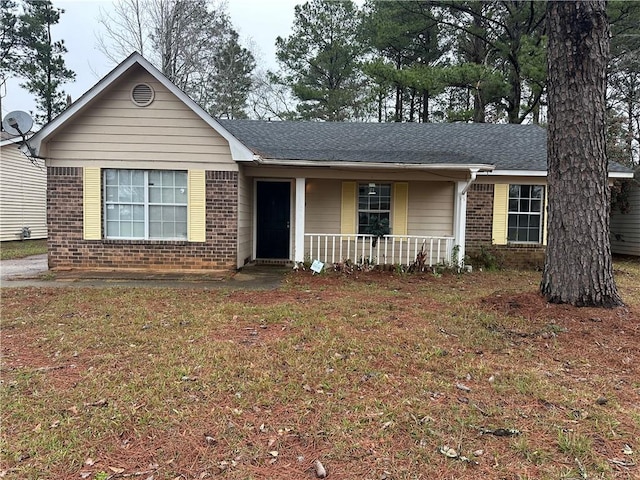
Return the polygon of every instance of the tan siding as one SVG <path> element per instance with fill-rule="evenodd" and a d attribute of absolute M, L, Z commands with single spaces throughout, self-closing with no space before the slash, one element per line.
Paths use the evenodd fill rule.
<path fill-rule="evenodd" d="M 631 192 L 629 198 L 631 209 L 630 213 L 624 214 L 615 211 L 611 217 L 610 227 L 611 237 L 611 248 L 613 253 L 640 256 L 640 187 L 635 187 Z"/>
<path fill-rule="evenodd" d="M 407 235 L 451 235 L 453 230 L 453 200 L 454 188 L 452 183 L 444 182 L 409 182 L 407 229 Z M 338 180 L 307 179 L 305 229 L 306 233 L 341 233 L 341 212 L 342 182 Z"/>
<path fill-rule="evenodd" d="M 20 234 L 23 227 L 30 227 L 31 239 L 41 239 L 47 237 L 46 215 L 46 168 L 43 161 L 39 160 L 37 167 L 17 149 L 17 144 L 9 144 L 1 147 L 0 156 L 0 241 L 20 240 Z"/>
<path fill-rule="evenodd" d="M 342 183 L 337 180 L 307 179 L 306 194 L 305 233 L 340 233 L 341 225 L 341 207 Z"/>
<path fill-rule="evenodd" d="M 57 166 L 56 161 L 111 160 L 129 162 L 171 161 L 207 164 L 206 170 L 238 170 L 232 159 L 227 141 L 143 69 L 137 67 L 105 92 L 59 132 L 47 145 L 47 156 L 52 159 L 52 166 Z M 140 82 L 148 83 L 155 91 L 155 100 L 148 107 L 137 107 L 130 99 L 130 88 Z"/>
<path fill-rule="evenodd" d="M 408 228 L 407 235 L 423 235 L 436 236 L 453 234 L 454 183 L 450 182 L 409 182 Z"/>
<path fill-rule="evenodd" d="M 243 267 L 246 258 L 252 258 L 253 254 L 253 218 L 252 214 L 253 194 L 253 183 L 251 179 L 247 177 L 241 168 L 238 178 L 238 252 L 237 267 Z"/>

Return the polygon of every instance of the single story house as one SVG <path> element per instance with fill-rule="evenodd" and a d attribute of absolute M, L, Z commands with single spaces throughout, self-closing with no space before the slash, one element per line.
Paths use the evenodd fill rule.
<path fill-rule="evenodd" d="M 429 264 L 461 260 L 467 252 L 482 245 L 496 245 L 531 259 L 533 250 L 542 252 L 546 239 L 545 222 L 546 130 L 534 125 L 279 122 L 214 119 L 141 56 L 135 52 L 32 138 L 31 145 L 46 160 L 48 179 L 49 264 L 50 268 L 190 270 L 234 270 L 252 262 L 352 261 L 385 264 L 411 264 L 422 249 Z M 613 165 L 611 177 L 628 177 L 627 170 Z M 389 229 L 379 241 L 372 240 L 381 225 Z"/>
<path fill-rule="evenodd" d="M 11 241 L 29 239 L 43 239 L 47 237 L 46 202 L 46 168 L 43 161 L 38 159 L 30 159 L 20 151 L 23 138 L 11 135 L 3 131 L 0 138 L 0 241 Z"/>

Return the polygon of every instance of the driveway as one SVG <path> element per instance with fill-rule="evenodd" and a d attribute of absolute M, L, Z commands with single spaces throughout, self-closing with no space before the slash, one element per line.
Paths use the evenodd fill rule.
<path fill-rule="evenodd" d="M 0 286 L 5 287 L 24 287 L 28 286 L 43 287 L 123 287 L 219 289 L 223 288 L 255 290 L 269 290 L 278 288 L 281 284 L 288 268 L 267 266 L 247 266 L 238 272 L 224 276 L 214 276 L 199 274 L 180 274 L 125 272 L 106 272 L 78 271 L 52 272 L 48 275 L 47 254 L 42 254 L 14 260 L 0 260 Z"/>

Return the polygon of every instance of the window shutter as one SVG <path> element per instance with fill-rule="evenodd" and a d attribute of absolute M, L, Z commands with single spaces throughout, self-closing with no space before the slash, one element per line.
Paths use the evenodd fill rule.
<path fill-rule="evenodd" d="M 189 170 L 189 203 L 187 217 L 188 238 L 190 242 L 206 242 L 206 191 L 204 170 Z"/>
<path fill-rule="evenodd" d="M 205 174 L 205 170 L 189 170 L 188 175 L 188 240 L 192 242 L 206 242 L 206 197 Z"/>
<path fill-rule="evenodd" d="M 356 182 L 348 181 L 344 181 L 342 185 L 341 214 L 341 235 L 350 234 L 356 234 L 357 200 L 357 186 Z"/>
<path fill-rule="evenodd" d="M 493 215 L 493 222 L 492 233 L 493 243 L 497 245 L 503 245 L 507 244 L 507 232 L 508 210 L 508 203 L 509 185 L 505 184 L 496 184 L 494 188 Z"/>
<path fill-rule="evenodd" d="M 391 229 L 393 235 L 407 235 L 408 227 L 408 183 L 404 182 L 396 183 L 394 185 L 392 231 Z"/>
<path fill-rule="evenodd" d="M 83 172 L 83 240 L 101 240 L 101 214 L 102 210 L 101 193 L 101 172 L 100 168 L 88 167 L 84 167 Z"/>

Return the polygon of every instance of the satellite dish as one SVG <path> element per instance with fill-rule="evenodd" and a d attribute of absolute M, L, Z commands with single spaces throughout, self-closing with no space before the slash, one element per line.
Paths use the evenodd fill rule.
<path fill-rule="evenodd" d="M 33 121 L 31 117 L 28 113 L 21 111 L 13 111 L 6 115 L 2 122 L 2 126 L 5 131 L 13 135 L 19 135 L 23 136 L 30 131 L 33 125 Z"/>

